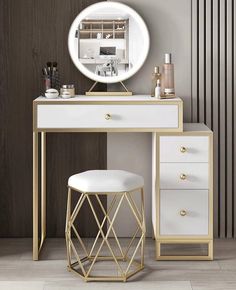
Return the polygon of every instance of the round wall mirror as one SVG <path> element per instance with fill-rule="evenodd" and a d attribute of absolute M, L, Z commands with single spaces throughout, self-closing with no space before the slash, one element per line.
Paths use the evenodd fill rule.
<path fill-rule="evenodd" d="M 69 32 L 68 41 L 69 52 L 76 67 L 87 77 L 95 81 L 105 83 L 111 83 L 120 82 L 129 78 L 137 72 L 143 64 L 148 54 L 150 41 L 147 26 L 139 14 L 134 10 L 128 6 L 117 2 L 108 2 L 107 1 L 94 4 L 85 9 L 77 16 L 72 24 Z"/>

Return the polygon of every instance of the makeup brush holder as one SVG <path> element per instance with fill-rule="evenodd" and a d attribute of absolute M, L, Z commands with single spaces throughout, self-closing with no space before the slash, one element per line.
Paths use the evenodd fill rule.
<path fill-rule="evenodd" d="M 57 65 L 57 62 L 47 62 L 46 66 L 42 69 L 43 76 L 44 86 L 45 91 L 52 88 L 53 89 L 60 90 L 60 78 Z"/>
<path fill-rule="evenodd" d="M 60 88 L 60 82 L 59 73 L 57 70 L 51 77 L 51 87 L 57 89 L 59 92 Z"/>

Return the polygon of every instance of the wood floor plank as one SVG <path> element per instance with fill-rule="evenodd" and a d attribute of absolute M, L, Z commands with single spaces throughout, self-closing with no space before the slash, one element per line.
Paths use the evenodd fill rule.
<path fill-rule="evenodd" d="M 208 282 L 210 281 L 204 282 L 199 282 L 193 281 L 195 282 L 191 282 L 192 290 L 235 290 L 236 288 L 236 282 L 234 281 L 222 281 Z"/>
<path fill-rule="evenodd" d="M 61 290 L 77 289 L 81 287 L 86 290 L 94 289 L 94 284 L 98 290 L 102 289 L 109 290 L 111 286 L 113 290 L 119 289 L 136 290 L 147 288 L 151 290 L 231 290 L 235 290 L 236 280 L 236 245 L 235 240 L 215 240 L 215 261 L 156 261 L 154 255 L 155 245 L 152 239 L 146 239 L 145 258 L 145 269 L 138 275 L 133 278 L 131 283 L 116 283 L 112 284 L 108 283 L 85 283 L 76 275 L 67 271 L 66 267 L 67 263 L 66 258 L 65 239 L 47 239 L 41 260 L 37 262 L 32 261 L 32 256 L 31 239 L 0 239 L 0 290 L 8 288 L 1 288 L 1 285 L 5 286 L 8 285 L 10 290 L 15 288 L 16 283 L 23 288 L 16 289 L 28 290 L 28 285 L 35 285 L 36 289 L 40 289 L 41 283 L 44 283 L 44 290 L 56 289 Z M 111 271 L 111 263 L 106 265 L 101 263 L 95 272 L 101 274 L 105 271 Z M 128 239 L 121 239 L 123 245 Z M 92 239 L 86 239 L 91 243 Z M 4 284 L 7 280 L 8 284 Z"/>

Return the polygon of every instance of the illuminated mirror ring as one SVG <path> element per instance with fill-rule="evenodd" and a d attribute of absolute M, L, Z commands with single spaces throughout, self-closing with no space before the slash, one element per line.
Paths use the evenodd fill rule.
<path fill-rule="evenodd" d="M 104 1 L 90 6 L 83 10 L 74 20 L 70 28 L 68 39 L 68 46 L 70 55 L 75 66 L 87 77 L 95 81 L 105 83 L 116 83 L 127 79 L 134 75 L 143 65 L 149 52 L 150 41 L 149 34 L 146 24 L 138 13 L 127 5 L 115 2 L 110 2 Z"/>

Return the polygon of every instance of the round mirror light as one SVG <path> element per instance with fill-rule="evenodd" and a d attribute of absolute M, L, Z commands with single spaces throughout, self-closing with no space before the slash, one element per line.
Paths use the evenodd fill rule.
<path fill-rule="evenodd" d="M 95 81 L 105 83 L 113 83 L 120 82 L 129 78 L 135 74 L 140 69 L 144 63 L 148 54 L 150 42 L 149 34 L 146 24 L 138 13 L 127 5 L 115 2 L 109 2 L 105 1 L 91 5 L 85 9 L 76 17 L 71 26 L 68 38 L 68 46 L 70 55 L 76 67 L 87 77 Z"/>

